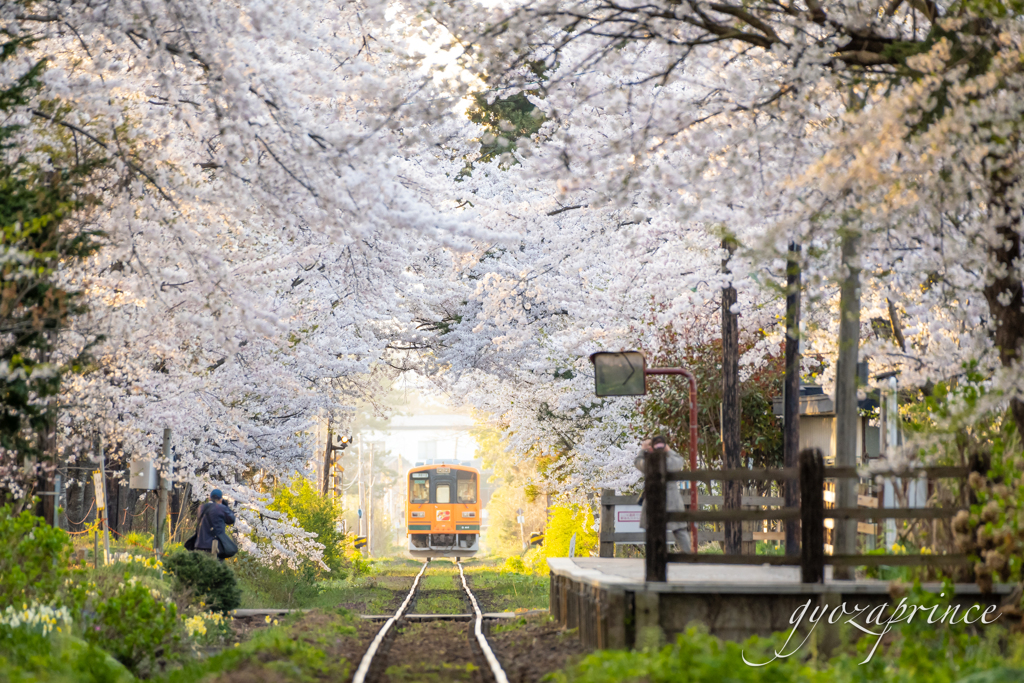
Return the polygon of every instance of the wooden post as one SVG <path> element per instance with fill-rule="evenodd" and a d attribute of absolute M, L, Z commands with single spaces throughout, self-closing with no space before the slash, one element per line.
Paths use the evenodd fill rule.
<path fill-rule="evenodd" d="M 803 583 L 824 583 L 824 464 L 821 451 L 817 449 L 806 449 L 799 454 L 799 477 L 801 500 L 801 574 Z"/>
<path fill-rule="evenodd" d="M 645 454 L 644 462 L 645 468 L 644 498 L 646 509 L 645 581 L 667 581 L 667 544 L 666 539 L 667 529 L 666 452 L 664 448 L 657 448 Z"/>
<path fill-rule="evenodd" d="M 599 540 L 599 557 L 614 557 L 615 544 L 614 543 L 614 505 L 610 504 L 611 497 L 615 494 L 612 489 L 602 489 Z"/>
<path fill-rule="evenodd" d="M 788 468 L 798 467 L 799 459 L 799 444 L 800 330 L 801 269 L 799 260 L 800 246 L 790 242 L 787 260 L 786 332 L 785 351 L 784 404 L 784 466 Z M 791 555 L 798 554 L 800 546 L 800 522 L 787 520 L 784 524 L 785 534 L 785 553 Z M 785 507 L 796 508 L 800 506 L 798 481 L 788 480 L 783 484 Z"/>
<path fill-rule="evenodd" d="M 733 305 L 737 303 L 737 292 L 731 283 L 722 289 L 721 302 L 723 355 L 722 374 L 723 397 L 722 402 L 722 419 L 723 466 L 728 469 L 737 469 L 741 467 L 740 409 L 739 394 L 739 342 L 738 315 L 732 312 Z M 742 554 L 742 523 L 737 521 L 726 521 L 724 525 L 725 553 L 731 555 Z M 735 480 L 723 482 L 724 510 L 741 510 L 742 482 Z M 736 247 L 735 239 L 726 236 L 721 243 L 726 255 L 722 262 L 722 273 L 730 274 L 728 263 Z"/>
<path fill-rule="evenodd" d="M 108 564 L 110 555 L 109 544 L 109 520 L 106 507 L 107 497 L 107 483 L 105 467 L 105 454 L 104 454 L 102 437 L 98 437 L 97 442 L 97 454 L 100 466 L 100 479 L 102 488 L 102 500 L 98 494 L 97 497 L 97 508 L 98 514 L 102 512 L 102 523 L 104 547 L 104 565 Z M 99 504 L 101 500 L 104 505 L 101 511 Z"/>
<path fill-rule="evenodd" d="M 163 455 L 163 468 L 160 474 L 159 483 L 156 519 L 156 534 L 154 538 L 154 550 L 158 556 L 162 554 L 164 543 L 164 534 L 166 529 L 168 512 L 168 495 L 170 491 L 172 480 L 170 446 L 171 430 L 166 427 L 163 431 L 162 451 Z"/>
<path fill-rule="evenodd" d="M 846 232 L 842 238 L 842 263 L 847 273 L 840 283 L 840 311 L 839 344 L 836 374 L 836 465 L 842 467 L 852 467 L 857 465 L 857 373 L 860 315 L 860 293 L 859 270 L 855 265 L 860 236 L 852 232 Z M 833 553 L 851 555 L 856 554 L 856 520 L 835 520 Z M 836 480 L 835 506 L 841 508 L 856 508 L 858 480 L 854 478 Z M 852 571 L 851 567 L 842 566 L 835 569 L 835 578 L 850 578 Z"/>

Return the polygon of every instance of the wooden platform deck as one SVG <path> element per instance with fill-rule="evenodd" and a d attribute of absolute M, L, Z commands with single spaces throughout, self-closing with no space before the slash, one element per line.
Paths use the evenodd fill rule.
<path fill-rule="evenodd" d="M 669 564 L 667 582 L 644 582 L 644 561 L 640 559 L 590 558 L 550 558 L 551 615 L 565 628 L 579 628 L 579 637 L 592 648 L 629 648 L 655 644 L 671 638 L 696 622 L 704 625 L 713 635 L 740 642 L 753 635 L 767 635 L 792 628 L 790 621 L 794 613 L 810 599 L 813 605 L 854 605 L 874 607 L 883 603 L 893 603 L 889 581 L 834 581 L 827 565 L 824 584 L 801 584 L 799 567 L 758 565 Z M 991 594 L 983 594 L 976 584 L 956 584 L 954 601 L 960 604 L 997 604 L 1014 589 L 1015 584 L 996 584 Z M 924 589 L 937 593 L 943 589 L 940 584 L 925 584 Z"/>

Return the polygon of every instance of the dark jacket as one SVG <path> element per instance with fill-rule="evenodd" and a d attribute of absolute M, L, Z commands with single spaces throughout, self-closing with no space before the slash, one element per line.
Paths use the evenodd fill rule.
<path fill-rule="evenodd" d="M 236 520 L 234 513 L 225 504 L 209 502 L 200 507 L 199 513 L 200 519 L 195 546 L 196 549 L 210 551 L 212 547 L 212 542 L 219 534 L 224 533 L 227 525 L 233 525 Z"/>

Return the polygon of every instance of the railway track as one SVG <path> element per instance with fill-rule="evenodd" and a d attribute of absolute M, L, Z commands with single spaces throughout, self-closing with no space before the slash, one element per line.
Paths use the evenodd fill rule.
<path fill-rule="evenodd" d="M 430 563 L 428 558 L 415 578 L 412 586 L 404 601 L 392 616 L 387 619 L 370 643 L 359 664 L 352 678 L 352 683 L 372 683 L 386 679 L 387 658 L 396 625 L 404 623 L 410 605 L 414 603 L 421 581 Z M 477 648 L 472 648 L 475 658 L 479 660 L 481 672 L 489 672 L 489 676 L 483 673 L 483 680 L 495 683 L 509 683 L 509 679 L 500 664 L 483 631 L 483 613 L 475 596 L 469 588 L 461 562 L 457 562 L 462 589 L 473 609 L 472 622 L 472 635 Z M 436 615 L 437 620 L 445 619 L 445 615 Z"/>

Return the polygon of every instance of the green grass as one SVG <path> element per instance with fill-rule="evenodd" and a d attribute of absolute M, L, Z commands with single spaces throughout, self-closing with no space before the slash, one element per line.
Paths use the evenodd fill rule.
<path fill-rule="evenodd" d="M 159 680 L 169 683 L 188 683 L 232 671 L 243 671 L 246 680 L 279 680 L 286 681 L 345 680 L 354 664 L 343 658 L 329 657 L 323 648 L 331 641 L 356 634 L 352 615 L 344 611 L 330 612 L 320 612 L 301 616 L 293 616 L 280 625 L 268 627 L 255 632 L 249 640 L 212 656 L 168 673 Z M 315 620 L 315 628 L 306 627 Z"/>
<path fill-rule="evenodd" d="M 482 593 L 478 597 L 484 602 L 482 606 L 485 611 L 511 611 L 537 609 L 547 609 L 549 605 L 550 581 L 548 575 L 526 574 L 511 572 L 503 572 L 499 569 L 500 563 L 496 561 L 484 561 L 467 567 L 465 571 L 472 591 Z"/>

